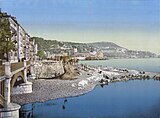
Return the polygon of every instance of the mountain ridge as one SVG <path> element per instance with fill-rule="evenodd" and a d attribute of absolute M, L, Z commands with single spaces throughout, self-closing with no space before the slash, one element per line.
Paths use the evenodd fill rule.
<path fill-rule="evenodd" d="M 117 44 L 113 42 L 101 41 L 102 42 L 98 42 L 88 43 L 91 45 L 103 48 L 109 47 L 112 48 L 120 48 L 127 49 L 123 47 L 118 45 L 119 44 Z"/>

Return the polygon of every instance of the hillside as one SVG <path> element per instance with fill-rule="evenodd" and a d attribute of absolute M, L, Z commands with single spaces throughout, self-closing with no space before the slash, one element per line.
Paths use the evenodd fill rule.
<path fill-rule="evenodd" d="M 72 48 L 77 48 L 78 52 L 83 53 L 81 52 L 85 52 L 94 51 L 94 46 L 90 46 L 89 44 L 82 43 L 66 42 L 54 40 L 46 40 L 42 38 L 36 37 L 32 37 L 33 41 L 34 39 L 35 41 L 38 45 L 38 50 L 48 51 L 52 53 L 59 53 L 63 50 L 64 51 L 68 51 L 74 49 Z"/>
<path fill-rule="evenodd" d="M 54 40 L 46 40 L 42 38 L 36 37 L 32 37 L 32 38 L 38 45 L 38 50 L 41 50 L 50 52 L 52 54 L 59 53 L 63 53 L 65 52 L 71 54 L 69 55 L 74 55 L 73 49 L 75 48 L 77 49 L 77 53 L 84 53 L 88 52 L 99 51 L 99 50 L 103 51 L 105 57 L 110 58 L 152 58 L 156 57 L 158 56 L 154 53 L 147 51 L 140 51 L 130 50 L 120 46 L 114 43 L 110 42 L 104 42 L 86 43 L 82 43 L 66 42 Z"/>
<path fill-rule="evenodd" d="M 94 43 L 90 43 L 88 44 L 102 49 L 109 48 L 115 49 L 120 48 L 124 48 L 112 42 L 96 42 Z"/>
<path fill-rule="evenodd" d="M 94 51 L 98 49 L 104 50 L 107 49 L 126 49 L 114 43 L 110 42 L 103 42 L 87 43 L 80 43 L 70 42 L 66 42 L 54 40 L 46 40 L 42 38 L 36 37 L 32 37 L 38 45 L 38 48 L 39 50 L 50 51 L 54 49 L 59 49 L 59 48 L 63 49 L 61 48 L 66 49 L 70 49 L 77 48 L 78 52 L 83 52 Z"/>

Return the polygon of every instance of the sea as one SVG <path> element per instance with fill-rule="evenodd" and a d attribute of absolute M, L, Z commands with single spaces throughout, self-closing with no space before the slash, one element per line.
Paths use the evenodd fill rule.
<path fill-rule="evenodd" d="M 20 114 L 21 118 L 160 118 L 160 81 L 152 79 L 147 80 L 131 80 L 126 82 L 122 82 L 110 83 L 104 86 L 96 86 L 95 89 L 88 93 L 87 94 L 76 97 L 61 98 L 59 99 L 47 101 L 42 103 L 39 102 L 26 104 L 22 106 Z M 78 63 L 86 64 L 92 66 L 98 67 L 99 66 L 104 67 L 108 66 L 111 67 L 115 67 L 133 69 L 151 72 L 160 72 L 160 58 L 148 59 L 117 59 L 105 60 L 85 61 L 81 61 Z"/>

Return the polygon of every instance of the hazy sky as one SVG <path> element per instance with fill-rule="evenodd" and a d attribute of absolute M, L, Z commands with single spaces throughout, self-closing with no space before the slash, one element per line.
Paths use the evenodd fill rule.
<path fill-rule="evenodd" d="M 42 37 L 48 39 L 53 39 L 65 41 L 84 42 L 110 41 L 127 48 L 137 50 L 150 50 L 154 52 L 160 52 L 160 0 L 0 0 L 0 7 L 3 11 L 7 12 L 12 15 L 17 17 L 17 19 L 27 32 L 32 36 L 37 36 Z"/>

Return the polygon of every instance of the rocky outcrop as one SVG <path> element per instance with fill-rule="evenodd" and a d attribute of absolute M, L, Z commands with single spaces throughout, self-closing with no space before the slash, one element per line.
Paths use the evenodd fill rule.
<path fill-rule="evenodd" d="M 59 78 L 61 79 L 67 80 L 76 79 L 80 72 L 79 71 L 76 66 L 69 64 L 65 64 L 64 67 L 64 71 L 65 71 L 64 75 L 63 75 Z"/>

